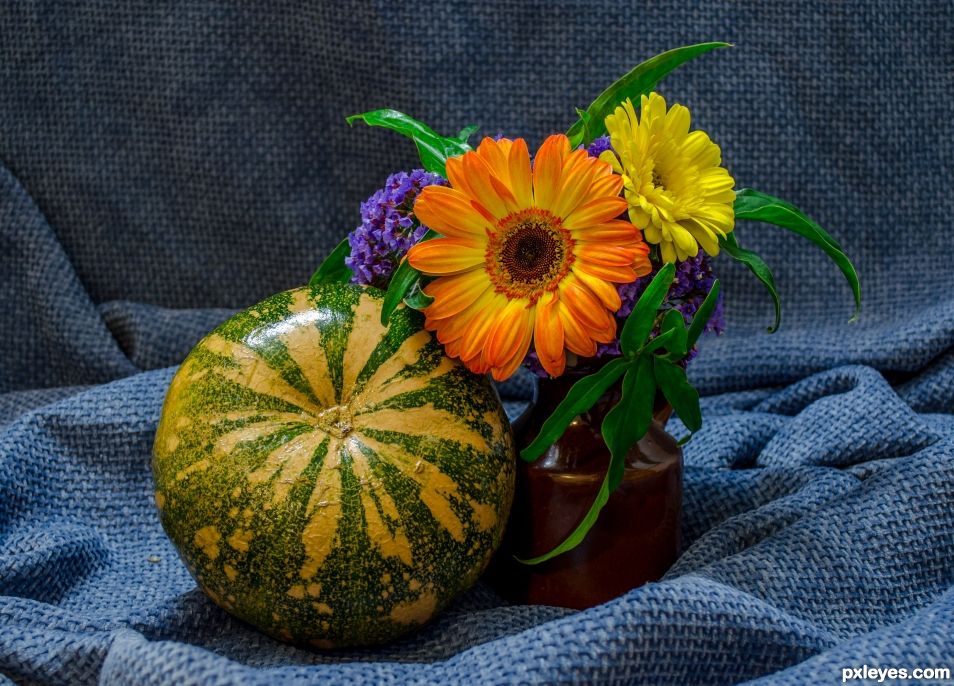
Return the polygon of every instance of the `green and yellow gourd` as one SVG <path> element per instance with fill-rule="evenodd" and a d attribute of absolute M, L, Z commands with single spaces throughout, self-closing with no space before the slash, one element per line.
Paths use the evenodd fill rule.
<path fill-rule="evenodd" d="M 499 542 L 513 496 L 514 450 L 509 424 L 491 383 L 447 357 L 414 311 L 400 308 L 386 327 L 379 322 L 383 293 L 355 286 L 326 285 L 280 293 L 224 322 L 191 352 L 171 382 L 155 441 L 153 468 L 161 522 L 202 589 L 220 606 L 278 639 L 325 648 L 386 642 L 424 623 L 479 576 Z"/>

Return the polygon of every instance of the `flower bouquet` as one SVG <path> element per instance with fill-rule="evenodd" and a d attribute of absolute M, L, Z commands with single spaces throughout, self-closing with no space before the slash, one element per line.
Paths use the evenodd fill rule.
<path fill-rule="evenodd" d="M 580 545 L 623 480 L 628 455 L 672 407 L 691 434 L 702 427 L 699 397 L 685 374 L 701 333 L 723 331 L 722 299 L 711 261 L 722 252 L 746 265 L 767 289 L 775 304 L 774 332 L 780 319 L 779 299 L 770 269 L 757 254 L 741 246 L 735 229 L 738 218 L 781 226 L 807 239 L 827 253 L 851 284 L 858 315 L 861 294 L 855 269 L 837 242 L 815 222 L 788 202 L 751 189 L 735 190 L 733 177 L 721 164 L 720 148 L 704 131 L 692 130 L 689 109 L 666 101 L 654 88 L 667 73 L 688 60 L 728 44 L 706 43 L 672 50 L 642 63 L 605 90 L 566 130 L 547 137 L 532 156 L 526 140 L 497 135 L 471 147 L 472 125 L 452 137 L 441 136 L 424 124 L 394 110 L 374 110 L 347 119 L 390 129 L 415 141 L 423 169 L 396 173 L 361 206 L 362 223 L 330 254 L 311 282 L 350 281 L 385 289 L 384 320 L 401 305 L 421 311 L 448 356 L 461 360 L 470 371 L 504 381 L 524 365 L 544 379 L 573 378 L 547 406 L 550 411 L 521 441 L 520 458 L 531 463 L 549 452 L 571 424 L 601 405 L 591 450 L 606 452 L 601 478 L 583 514 L 557 544 L 522 563 L 539 565 Z"/>

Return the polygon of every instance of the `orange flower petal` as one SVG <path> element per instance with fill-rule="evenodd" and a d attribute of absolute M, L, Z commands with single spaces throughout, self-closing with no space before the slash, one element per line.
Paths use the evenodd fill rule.
<path fill-rule="evenodd" d="M 580 270 L 593 277 L 616 283 L 628 283 L 636 279 L 636 274 L 631 266 L 609 266 L 589 261 L 582 259 L 578 259 L 574 264 L 573 271 Z"/>
<path fill-rule="evenodd" d="M 532 183 L 532 177 L 528 147 L 525 140 L 518 138 L 513 142 L 509 152 L 508 159 L 509 176 L 512 190 L 514 195 L 521 207 L 529 207 L 533 204 Z"/>
<path fill-rule="evenodd" d="M 503 153 L 508 158 L 512 147 L 514 141 L 507 138 L 501 138 L 496 141 L 498 147 Z"/>
<path fill-rule="evenodd" d="M 574 253 L 578 258 L 607 266 L 632 266 L 636 258 L 637 252 L 634 246 L 621 246 L 601 241 L 577 240 L 574 249 Z"/>
<path fill-rule="evenodd" d="M 633 244 L 641 241 L 641 236 L 633 224 L 624 220 L 613 220 L 604 223 L 571 230 L 571 235 L 575 240 L 584 241 L 604 241 L 616 244 Z"/>
<path fill-rule="evenodd" d="M 617 289 L 607 281 L 591 275 L 584 271 L 577 269 L 575 265 L 572 270 L 573 274 L 593 292 L 599 299 L 602 305 L 614 313 L 620 309 L 622 303 Z"/>
<path fill-rule="evenodd" d="M 649 258 L 650 247 L 645 243 L 638 243 L 635 249 L 636 253 L 633 265 L 634 271 L 637 277 L 645 276 L 652 271 L 652 265 Z"/>
<path fill-rule="evenodd" d="M 601 197 L 610 196 L 618 196 L 623 187 L 624 182 L 622 177 L 611 173 L 611 168 L 608 164 L 600 163 L 605 168 L 606 174 L 595 179 L 588 188 L 586 199 L 584 203 Z"/>
<path fill-rule="evenodd" d="M 534 325 L 534 347 L 541 364 L 550 376 L 555 377 L 563 373 L 565 366 L 564 341 L 564 332 L 562 323 L 557 310 L 558 299 L 552 294 L 548 294 L 539 301 L 536 307 Z"/>
<path fill-rule="evenodd" d="M 424 273 L 434 275 L 447 275 L 460 273 L 483 265 L 485 257 L 485 247 L 483 242 L 458 238 L 439 238 L 422 242 L 412 246 L 407 255 L 407 259 L 411 266 Z"/>
<path fill-rule="evenodd" d="M 553 208 L 554 214 L 561 217 L 567 217 L 581 204 L 587 200 L 587 196 L 594 177 L 597 170 L 594 163 L 599 164 L 596 160 L 590 158 L 584 150 L 577 150 L 568 157 L 565 163 L 561 180 L 562 188 Z M 582 153 L 582 157 L 577 156 Z"/>
<path fill-rule="evenodd" d="M 459 353 L 461 345 L 460 338 L 448 342 L 444 344 L 445 353 L 448 357 L 455 358 L 459 358 Z"/>
<path fill-rule="evenodd" d="M 500 312 L 507 303 L 507 299 L 489 288 L 482 297 L 476 301 L 466 312 L 474 312 L 464 333 L 461 349 L 461 359 L 465 361 L 479 355 L 486 347 L 487 339 Z"/>
<path fill-rule="evenodd" d="M 484 348 L 484 357 L 494 366 L 501 365 L 509 360 L 519 339 L 520 320 L 526 314 L 528 302 L 521 299 L 508 300 L 501 311 L 495 314 L 493 326 L 488 334 L 486 344 Z"/>
<path fill-rule="evenodd" d="M 508 215 L 522 209 L 516 198 L 507 186 L 493 175 L 489 177 L 492 186 L 506 207 Z"/>
<path fill-rule="evenodd" d="M 469 370 L 477 374 L 484 374 L 490 371 L 490 365 L 479 354 L 474 357 L 467 359 L 461 358 L 461 360 Z"/>
<path fill-rule="evenodd" d="M 560 183 L 564 158 L 569 152 L 569 140 L 562 133 L 549 136 L 540 147 L 535 158 L 533 172 L 534 202 L 536 207 L 552 211 L 553 204 L 558 200 L 561 188 Z"/>
<path fill-rule="evenodd" d="M 511 368 L 515 370 L 527 353 L 533 328 L 533 310 L 528 308 L 529 303 L 521 299 L 510 300 L 498 316 L 496 323 L 487 338 L 483 353 L 484 359 L 490 363 L 495 380 L 503 380 L 502 373 Z"/>
<path fill-rule="evenodd" d="M 495 141 L 489 137 L 485 137 L 476 150 L 477 155 L 483 159 L 490 169 L 493 175 L 505 184 L 509 185 L 510 177 L 508 154 L 510 147 L 510 141 L 505 146 L 502 141 Z"/>
<path fill-rule="evenodd" d="M 434 302 L 426 308 L 427 316 L 436 319 L 446 318 L 458 314 L 475 302 L 490 286 L 486 273 L 479 269 L 473 269 L 463 273 L 437 279 L 423 288 L 424 293 L 435 298 Z"/>
<path fill-rule="evenodd" d="M 463 193 L 473 200 L 479 200 L 479 196 L 476 195 L 468 182 L 463 163 L 463 158 L 467 153 L 464 155 L 448 158 L 445 165 L 446 176 L 448 181 L 453 188 Z"/>
<path fill-rule="evenodd" d="M 615 321 L 611 313 L 602 306 L 598 298 L 584 285 L 577 278 L 568 278 L 559 286 L 560 300 L 574 317 L 579 322 L 589 330 L 603 332 L 612 327 L 615 332 Z"/>
<path fill-rule="evenodd" d="M 491 289 L 487 289 L 467 307 L 454 315 L 444 318 L 435 318 L 429 314 L 430 307 L 424 310 L 426 320 L 425 325 L 427 329 L 437 332 L 438 340 L 444 344 L 463 338 L 469 328 L 476 319 L 485 317 L 490 306 L 494 300 L 495 294 Z"/>
<path fill-rule="evenodd" d="M 558 311 L 564 330 L 564 338 L 566 347 L 577 355 L 584 357 L 592 357 L 596 355 L 597 351 L 597 346 L 596 342 L 570 312 L 565 303 L 560 302 Z"/>
<path fill-rule="evenodd" d="M 624 198 L 618 197 L 607 197 L 603 196 L 589 201 L 579 206 L 564 219 L 564 226 L 569 229 L 581 228 L 590 225 L 601 224 L 616 218 L 626 211 L 628 204 Z"/>
<path fill-rule="evenodd" d="M 527 325 L 524 330 L 518 349 L 522 351 L 522 353 L 515 355 L 507 365 L 497 368 L 491 370 L 494 378 L 499 381 L 505 380 L 514 374 L 525 358 L 529 348 L 532 339 L 533 329 L 533 315 L 526 318 Z"/>
<path fill-rule="evenodd" d="M 475 192 L 475 198 L 498 220 L 509 214 L 508 201 L 512 204 L 516 203 L 509 191 L 502 184 L 494 185 L 492 181 L 493 175 L 491 169 L 483 159 L 474 152 L 467 152 L 463 157 L 463 169 L 470 187 Z M 506 195 L 501 195 L 501 188 Z"/>
<path fill-rule="evenodd" d="M 471 200 L 462 192 L 453 188 L 433 185 L 423 188 L 414 205 L 414 213 L 421 223 L 447 236 L 465 238 L 486 237 L 486 230 L 490 224 L 473 206 Z"/>

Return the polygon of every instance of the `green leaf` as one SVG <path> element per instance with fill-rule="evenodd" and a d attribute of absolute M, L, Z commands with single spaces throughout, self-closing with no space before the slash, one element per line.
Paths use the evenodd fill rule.
<path fill-rule="evenodd" d="M 689 382 L 683 368 L 665 359 L 658 357 L 653 357 L 654 371 L 656 381 L 665 398 L 671 405 L 689 431 L 694 433 L 702 427 L 702 419 L 698 392 Z"/>
<path fill-rule="evenodd" d="M 529 565 L 539 564 L 576 547 L 585 537 L 597 520 L 599 513 L 608 501 L 610 495 L 621 483 L 625 470 L 625 457 L 631 447 L 647 433 L 653 417 L 652 413 L 655 396 L 655 384 L 650 356 L 644 356 L 634 365 L 630 365 L 623 380 L 623 391 L 621 399 L 606 415 L 602 424 L 602 434 L 611 454 L 610 462 L 599 491 L 589 510 L 575 530 L 560 544 L 543 555 L 519 562 Z"/>
<path fill-rule="evenodd" d="M 807 239 L 823 250 L 837 266 L 848 282 L 854 296 L 855 310 L 850 322 L 857 321 L 860 315 L 861 305 L 860 283 L 855 267 L 841 247 L 825 230 L 796 207 L 785 201 L 751 189 L 743 189 L 737 192 L 734 208 L 736 218 L 766 222 L 791 231 Z"/>
<path fill-rule="evenodd" d="M 434 297 L 426 294 L 422 289 L 422 285 L 419 279 L 413 286 L 411 291 L 407 296 L 403 298 L 403 302 L 409 307 L 416 310 L 423 310 L 434 302 Z"/>
<path fill-rule="evenodd" d="M 390 129 L 413 140 L 417 148 L 423 166 L 426 170 L 446 177 L 446 162 L 449 157 L 460 155 L 472 149 L 463 138 L 451 138 L 442 136 L 421 122 L 393 109 L 380 109 L 350 116 L 346 119 L 350 126 L 359 119 L 370 126 L 376 126 Z M 466 127 L 459 136 L 470 135 L 477 127 Z"/>
<path fill-rule="evenodd" d="M 774 332 L 779 328 L 781 311 L 779 298 L 772 273 L 768 266 L 759 255 L 740 246 L 736 237 L 736 233 L 733 231 L 723 238 L 720 237 L 719 242 L 721 248 L 734 259 L 746 265 L 763 284 L 769 292 L 773 300 L 775 311 L 775 317 L 774 324 L 767 329 L 770 334 Z"/>
<path fill-rule="evenodd" d="M 675 309 L 670 309 L 664 316 L 661 327 L 661 333 L 665 334 L 669 333 L 673 334 L 670 341 L 667 342 L 665 346 L 670 353 L 679 359 L 685 358 L 688 348 L 688 334 L 682 313 Z"/>
<path fill-rule="evenodd" d="M 613 112 L 617 106 L 628 98 L 632 99 L 637 107 L 641 96 L 650 93 L 663 78 L 676 68 L 692 59 L 717 48 L 730 47 L 730 43 L 718 42 L 709 42 L 677 48 L 658 55 L 638 65 L 603 91 L 571 127 L 567 132 L 572 147 L 588 143 L 606 132 L 605 118 Z"/>
<path fill-rule="evenodd" d="M 667 294 L 675 274 L 675 266 L 671 263 L 667 263 L 660 270 L 640 297 L 624 324 L 620 337 L 620 344 L 623 352 L 627 354 L 635 354 L 642 346 L 651 332 L 659 309 Z"/>
<path fill-rule="evenodd" d="M 652 422 L 656 391 L 656 382 L 654 377 L 652 355 L 641 356 L 636 363 L 628 369 L 623 379 L 621 400 L 605 415 L 601 429 L 604 440 L 609 448 L 612 456 L 609 486 L 612 493 L 622 480 L 624 459 L 630 448 L 646 435 Z"/>
<path fill-rule="evenodd" d="M 325 283 L 347 283 L 353 275 L 352 271 L 346 266 L 344 260 L 350 253 L 350 245 L 346 237 L 329 254 L 310 278 L 309 285 L 313 286 Z"/>
<path fill-rule="evenodd" d="M 659 349 L 668 345 L 676 335 L 676 331 L 667 331 L 656 336 L 648 340 L 638 353 L 639 355 L 651 353 Z"/>
<path fill-rule="evenodd" d="M 421 273 L 412 267 L 405 258 L 392 275 L 382 305 L 381 320 L 382 324 L 387 325 L 391 315 L 418 283 L 421 277 Z M 441 236 L 430 228 L 417 243 L 423 242 Z"/>
<path fill-rule="evenodd" d="M 479 129 L 479 125 L 469 125 L 461 130 L 457 136 L 456 140 L 462 143 L 467 143 L 468 139 Z"/>
<path fill-rule="evenodd" d="M 718 297 L 721 289 L 721 285 L 718 279 L 716 279 L 706 297 L 694 316 L 689 326 L 687 338 L 687 351 L 691 350 L 703 332 L 705 327 L 711 316 L 718 302 Z"/>
<path fill-rule="evenodd" d="M 564 399 L 546 420 L 535 439 L 519 453 L 522 459 L 529 462 L 538 458 L 560 437 L 573 419 L 593 406 L 610 386 L 625 372 L 631 361 L 623 358 L 618 358 L 611 361 L 598 371 L 579 380 L 571 388 Z"/>
<path fill-rule="evenodd" d="M 527 565 L 534 565 L 542 563 L 574 548 L 581 542 L 598 517 L 599 513 L 608 501 L 610 493 L 609 487 L 610 471 L 608 470 L 592 505 L 577 528 L 562 543 L 543 555 L 529 559 L 516 558 L 518 562 Z"/>
<path fill-rule="evenodd" d="M 585 111 L 579 108 L 576 108 L 576 112 L 580 122 L 582 123 L 583 139 L 586 140 L 591 140 L 597 136 L 592 135 L 592 117 Z"/>

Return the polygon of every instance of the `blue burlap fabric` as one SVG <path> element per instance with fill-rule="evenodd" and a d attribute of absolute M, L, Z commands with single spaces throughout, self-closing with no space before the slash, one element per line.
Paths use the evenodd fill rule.
<path fill-rule="evenodd" d="M 0 682 L 36 684 L 178 684 L 604 682 L 658 684 L 818 684 L 839 682 L 843 667 L 954 667 L 954 275 L 950 253 L 954 9 L 948 2 L 736 3 L 571 1 L 226 3 L 99 0 L 80 4 L 5 3 L 0 14 Z M 726 285 L 728 334 L 708 342 L 691 372 L 704 394 L 705 429 L 686 447 L 685 552 L 665 579 L 585 612 L 507 605 L 480 584 L 419 634 L 381 649 L 327 655 L 280 645 L 224 613 L 199 593 L 160 527 L 151 499 L 150 450 L 162 400 L 175 367 L 198 338 L 233 310 L 305 281 L 316 263 L 357 220 L 358 204 L 392 171 L 414 165 L 413 147 L 388 132 L 347 128 L 343 115 L 393 105 L 451 133 L 469 123 L 539 142 L 636 61 L 675 46 L 714 38 L 737 44 L 688 65 L 664 82 L 664 94 L 693 108 L 695 123 L 713 134 L 739 187 L 752 186 L 804 206 L 841 241 L 860 269 L 866 303 L 861 323 L 849 326 L 850 292 L 824 257 L 797 239 L 764 225 L 739 225 L 739 237 L 773 265 L 785 303 L 783 330 L 769 337 L 771 304 L 750 275 L 721 258 L 716 265 Z M 506 390 L 513 402 L 527 391 L 519 384 Z"/>

